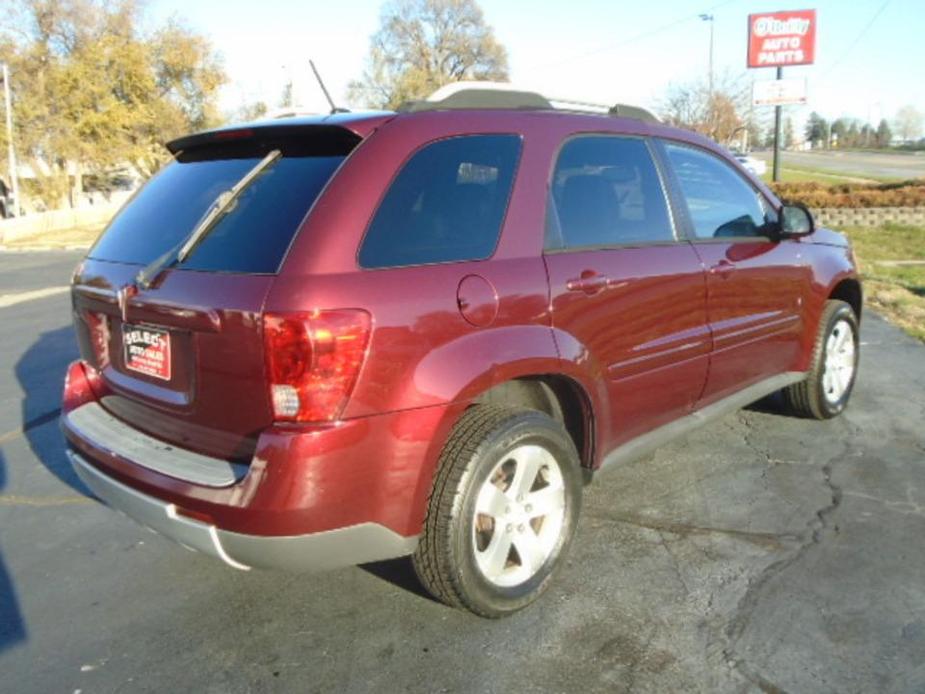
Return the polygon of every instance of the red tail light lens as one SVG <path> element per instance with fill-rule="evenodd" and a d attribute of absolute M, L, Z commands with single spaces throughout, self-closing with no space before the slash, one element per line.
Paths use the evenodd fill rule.
<path fill-rule="evenodd" d="M 71 411 L 82 405 L 95 399 L 92 384 L 97 382 L 98 374 L 84 362 L 79 360 L 71 363 L 68 368 L 65 379 L 62 404 L 62 410 L 66 413 Z"/>
<path fill-rule="evenodd" d="M 110 328 L 108 316 L 104 314 L 91 311 L 84 311 L 84 319 L 88 327 L 90 340 L 94 354 L 96 368 L 101 370 L 108 366 L 110 359 L 109 351 L 110 337 Z"/>
<path fill-rule="evenodd" d="M 294 313 L 266 314 L 264 318 L 264 337 L 270 394 L 275 419 L 282 421 L 314 422 L 335 420 L 340 416 L 350 396 L 365 358 L 370 329 L 370 315 L 360 310 L 332 310 L 307 313 Z"/>

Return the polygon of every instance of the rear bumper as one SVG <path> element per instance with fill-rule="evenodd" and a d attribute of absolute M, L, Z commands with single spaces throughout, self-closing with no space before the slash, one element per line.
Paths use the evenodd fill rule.
<path fill-rule="evenodd" d="M 324 569 L 411 554 L 422 530 L 427 501 L 441 445 L 457 412 L 448 404 L 315 425 L 271 426 L 260 432 L 252 458 L 247 464 L 231 463 L 149 436 L 111 414 L 91 386 L 93 373 L 75 361 L 68 373 L 60 422 L 76 472 L 101 499 L 145 525 L 184 544 L 235 565 L 292 568 L 298 570 Z"/>
<path fill-rule="evenodd" d="M 321 571 L 407 555 L 414 551 L 418 537 L 404 537 L 376 523 L 365 523 L 328 531 L 290 536 L 261 536 L 232 532 L 179 514 L 177 506 L 139 492 L 100 471 L 79 454 L 69 450 L 68 456 L 77 474 L 99 499 L 145 526 L 189 548 L 217 558 L 234 568 L 247 570 L 253 567 L 287 569 L 297 571 Z"/>

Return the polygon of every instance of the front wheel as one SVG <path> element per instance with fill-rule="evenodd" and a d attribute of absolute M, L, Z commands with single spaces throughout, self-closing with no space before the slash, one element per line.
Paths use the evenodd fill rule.
<path fill-rule="evenodd" d="M 810 369 L 805 380 L 786 389 L 785 396 L 791 409 L 798 415 L 819 419 L 828 419 L 840 414 L 846 407 L 855 383 L 860 351 L 858 319 L 850 305 L 842 301 L 830 300 L 825 305 L 818 330 Z"/>
<path fill-rule="evenodd" d="M 478 404 L 463 413 L 443 451 L 429 502 L 424 530 L 412 562 L 423 585 L 439 600 L 489 618 L 503 617 L 532 603 L 546 589 L 572 538 L 579 513 L 582 485 L 578 454 L 570 437 L 559 422 L 538 411 Z"/>

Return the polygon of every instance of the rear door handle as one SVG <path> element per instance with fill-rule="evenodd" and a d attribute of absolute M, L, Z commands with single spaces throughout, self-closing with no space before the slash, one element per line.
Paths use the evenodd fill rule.
<path fill-rule="evenodd" d="M 592 295 L 606 288 L 611 283 L 607 276 L 599 274 L 593 270 L 583 270 L 579 278 L 567 279 L 566 288 L 570 291 L 579 291 L 588 295 Z"/>
<path fill-rule="evenodd" d="M 735 264 L 725 259 L 721 259 L 709 269 L 711 274 L 718 275 L 724 278 L 729 276 L 736 268 Z"/>

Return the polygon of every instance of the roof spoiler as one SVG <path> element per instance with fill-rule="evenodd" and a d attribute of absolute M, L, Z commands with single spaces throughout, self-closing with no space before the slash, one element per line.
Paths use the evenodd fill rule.
<path fill-rule="evenodd" d="M 182 136 L 166 143 L 166 148 L 174 155 L 200 148 L 234 144 L 275 143 L 286 140 L 307 144 L 312 141 L 329 143 L 331 151 L 350 151 L 379 124 L 395 114 L 374 114 L 364 118 L 345 114 L 341 122 L 330 122 L 338 116 L 327 116 L 320 118 L 284 118 L 231 126 Z"/>

